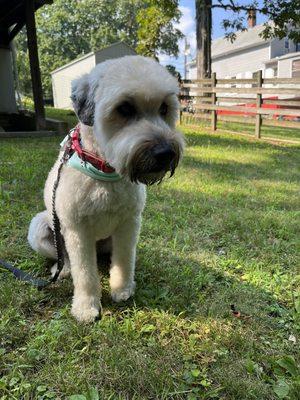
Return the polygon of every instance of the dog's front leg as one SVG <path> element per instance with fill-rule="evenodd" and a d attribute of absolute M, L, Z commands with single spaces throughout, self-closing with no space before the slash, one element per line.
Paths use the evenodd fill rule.
<path fill-rule="evenodd" d="M 139 235 L 141 220 L 141 216 L 139 215 L 126 220 L 123 224 L 119 226 L 112 236 L 112 260 L 110 272 L 110 286 L 112 299 L 117 302 L 124 301 L 134 294 L 135 286 L 134 275 L 135 267 L 136 247 Z"/>
<path fill-rule="evenodd" d="M 79 322 L 91 322 L 98 318 L 101 306 L 100 299 L 101 295 L 100 278 L 97 268 L 95 240 L 90 233 L 88 228 L 81 224 L 79 228 L 67 228 L 64 232 L 66 247 L 70 260 L 71 271 L 74 287 L 74 294 L 72 306 L 72 314 Z"/>

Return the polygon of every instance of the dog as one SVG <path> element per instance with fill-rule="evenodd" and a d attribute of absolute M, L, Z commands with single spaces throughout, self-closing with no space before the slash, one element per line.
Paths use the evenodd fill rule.
<path fill-rule="evenodd" d="M 160 181 L 168 174 L 172 175 L 182 156 L 184 145 L 183 135 L 175 129 L 179 109 L 177 80 L 162 66 L 153 59 L 140 56 L 127 56 L 99 63 L 93 70 L 72 82 L 71 97 L 75 112 L 79 120 L 80 144 L 83 149 L 103 159 L 117 178 L 113 181 L 98 180 L 67 164 L 63 166 L 59 184 L 57 188 L 55 206 L 65 244 L 64 268 L 61 273 L 62 278 L 71 272 L 74 286 L 74 292 L 71 313 L 79 322 L 90 322 L 98 319 L 101 308 L 101 291 L 100 278 L 97 267 L 96 247 L 100 245 L 106 247 L 106 251 L 111 251 L 110 286 L 112 299 L 117 302 L 125 301 L 134 294 L 135 286 L 134 276 L 135 270 L 136 249 L 141 225 L 141 218 L 146 199 L 146 186 Z M 32 248 L 39 253 L 53 260 L 57 258 L 53 237 L 52 214 L 52 194 L 63 152 L 63 148 L 47 179 L 44 191 L 44 199 L 46 210 L 36 215 L 29 225 L 28 240 Z"/>

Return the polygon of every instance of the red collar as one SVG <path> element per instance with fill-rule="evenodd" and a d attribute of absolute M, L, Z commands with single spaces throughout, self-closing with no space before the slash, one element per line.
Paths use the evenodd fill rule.
<path fill-rule="evenodd" d="M 100 157 L 96 154 L 87 150 L 84 150 L 82 147 L 80 137 L 80 125 L 78 124 L 71 132 L 70 134 L 71 138 L 71 150 L 72 150 L 77 153 L 78 156 L 84 161 L 86 161 L 90 163 L 96 168 L 101 171 L 107 173 L 114 173 L 115 169 L 108 164 L 104 159 Z"/>

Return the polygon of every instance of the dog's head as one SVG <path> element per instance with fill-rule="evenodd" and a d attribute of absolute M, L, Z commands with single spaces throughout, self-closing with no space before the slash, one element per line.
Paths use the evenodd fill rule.
<path fill-rule="evenodd" d="M 93 126 L 94 134 L 102 154 L 111 166 L 120 174 L 126 176 L 133 182 L 148 184 L 161 181 L 168 171 L 172 176 L 183 152 L 184 142 L 182 135 L 174 129 L 178 114 L 179 104 L 177 97 L 178 93 L 177 80 L 163 67 L 151 59 L 139 56 L 128 56 L 117 59 L 107 61 L 96 66 L 91 73 L 83 76 L 72 83 L 72 99 L 74 107 L 80 121 L 84 124 Z"/>

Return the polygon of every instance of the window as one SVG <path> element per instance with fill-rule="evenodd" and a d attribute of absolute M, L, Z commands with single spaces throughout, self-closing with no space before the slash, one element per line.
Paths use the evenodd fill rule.
<path fill-rule="evenodd" d="M 295 78 L 300 78 L 300 59 L 296 60 L 295 59 L 292 63 L 292 77 Z"/>
<path fill-rule="evenodd" d="M 296 47 L 295 51 L 298 52 L 300 51 L 300 43 L 296 43 Z"/>

